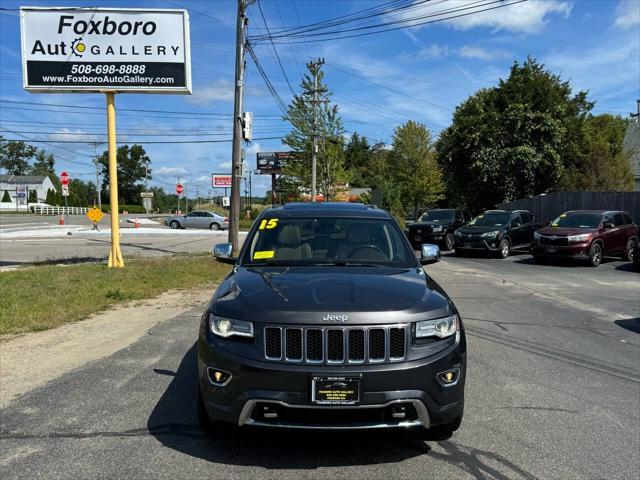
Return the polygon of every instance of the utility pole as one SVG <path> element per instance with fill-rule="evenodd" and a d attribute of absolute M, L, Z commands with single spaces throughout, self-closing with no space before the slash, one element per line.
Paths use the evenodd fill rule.
<path fill-rule="evenodd" d="M 255 0 L 237 0 L 236 46 L 235 73 L 234 117 L 232 157 L 232 179 L 229 224 L 229 242 L 235 255 L 239 248 L 238 240 L 240 209 L 240 201 L 242 158 L 241 146 L 243 135 L 243 87 L 245 67 L 245 31 L 248 21 L 246 14 L 246 9 Z"/>
<path fill-rule="evenodd" d="M 187 214 L 189 213 L 188 206 L 188 179 L 189 178 L 185 177 L 185 187 L 184 185 L 185 193 L 185 214 Z"/>
<path fill-rule="evenodd" d="M 196 183 L 196 195 L 195 204 L 195 208 L 198 209 L 199 203 L 198 196 L 199 198 L 199 183 Z"/>
<path fill-rule="evenodd" d="M 637 102 L 637 109 L 635 114 L 631 113 L 630 112 L 630 117 L 632 118 L 634 122 L 640 122 L 640 99 L 638 99 Z"/>
<path fill-rule="evenodd" d="M 312 160 L 311 183 L 311 201 L 316 203 L 317 189 L 317 165 L 318 143 L 318 106 L 319 102 L 318 95 L 318 79 L 320 67 L 324 64 L 324 59 L 319 59 L 315 61 L 307 63 L 308 68 L 313 69 L 314 73 L 314 81 L 313 100 L 312 100 L 314 112 L 313 130 L 312 149 Z"/>

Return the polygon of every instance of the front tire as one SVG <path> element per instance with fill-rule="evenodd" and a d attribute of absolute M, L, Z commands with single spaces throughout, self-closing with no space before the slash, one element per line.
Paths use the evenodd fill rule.
<path fill-rule="evenodd" d="M 597 267 L 601 264 L 602 260 L 602 246 L 598 243 L 593 243 L 590 249 L 589 258 L 589 265 L 592 267 Z"/>
<path fill-rule="evenodd" d="M 171 221 L 169 226 L 170 226 L 171 229 L 178 229 L 180 228 L 180 224 L 179 222 L 174 220 L 175 221 Z"/>
<path fill-rule="evenodd" d="M 622 256 L 622 260 L 627 261 L 634 261 L 634 251 L 637 243 L 637 239 L 630 239 L 627 243 L 625 250 Z"/>
<path fill-rule="evenodd" d="M 453 250 L 454 246 L 454 238 L 453 234 L 446 234 L 445 237 L 443 244 L 444 249 L 448 251 Z"/>
<path fill-rule="evenodd" d="M 219 224 L 215 222 L 210 225 L 210 230 L 215 231 L 216 231 L 220 230 L 220 226 Z"/>
<path fill-rule="evenodd" d="M 508 239 L 504 238 L 500 241 L 498 249 L 496 253 L 496 256 L 501 259 L 505 259 L 509 256 L 510 250 L 510 243 Z"/>

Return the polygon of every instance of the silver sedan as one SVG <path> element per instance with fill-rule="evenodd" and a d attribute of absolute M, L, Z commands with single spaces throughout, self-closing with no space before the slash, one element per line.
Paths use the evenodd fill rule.
<path fill-rule="evenodd" d="M 184 215 L 180 215 L 164 218 L 164 224 L 172 229 L 191 228 L 206 228 L 212 230 L 223 230 L 229 228 L 228 218 L 222 216 L 216 213 L 208 211 L 193 211 Z"/>

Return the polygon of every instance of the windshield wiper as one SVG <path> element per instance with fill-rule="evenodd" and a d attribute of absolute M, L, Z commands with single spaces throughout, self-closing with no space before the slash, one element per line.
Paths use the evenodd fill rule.
<path fill-rule="evenodd" d="M 340 260 L 341 261 L 337 261 L 326 263 L 326 265 L 339 266 L 347 266 L 370 267 L 383 267 L 386 265 L 379 264 L 375 264 L 362 262 L 352 261 L 347 261 L 349 260 L 344 261 Z"/>

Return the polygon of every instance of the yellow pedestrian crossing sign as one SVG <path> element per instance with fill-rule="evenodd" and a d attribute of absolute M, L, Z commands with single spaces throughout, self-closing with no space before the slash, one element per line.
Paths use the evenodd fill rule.
<path fill-rule="evenodd" d="M 94 224 L 99 222 L 104 216 L 103 212 L 97 208 L 91 208 L 86 214 L 86 215 Z"/>

